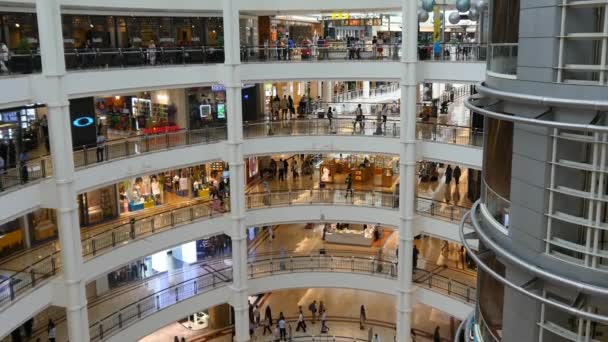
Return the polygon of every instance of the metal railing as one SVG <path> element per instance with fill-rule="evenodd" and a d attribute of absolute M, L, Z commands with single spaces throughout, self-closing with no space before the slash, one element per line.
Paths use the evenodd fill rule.
<path fill-rule="evenodd" d="M 494 73 L 512 76 L 517 76 L 518 43 L 504 43 L 502 44 L 490 44 L 489 54 L 489 61 L 488 70 Z"/>
<path fill-rule="evenodd" d="M 266 193 L 261 192 L 246 194 L 246 204 L 248 209 L 255 209 L 278 206 L 306 205 L 319 204 L 346 205 L 366 207 L 387 208 L 397 210 L 399 197 L 391 193 L 387 193 L 372 191 L 366 191 L 339 189 L 306 189 L 298 190 L 294 189 L 289 191 L 277 191 Z"/>
<path fill-rule="evenodd" d="M 241 46 L 241 62 L 300 61 L 341 60 L 375 60 L 398 61 L 401 54 L 401 44 L 356 44 L 348 45 L 344 42 L 329 42 L 325 44 L 304 44 L 296 45 L 292 48 L 278 46 L 273 44 L 262 46 Z"/>
<path fill-rule="evenodd" d="M 186 206 L 178 209 L 171 208 L 140 219 L 134 219 L 103 232 L 86 238 L 81 241 L 84 257 L 94 257 L 100 252 L 122 246 L 129 241 L 136 240 L 157 233 L 172 229 L 182 224 L 202 219 L 214 217 L 224 214 L 229 210 L 229 201 L 227 197 L 222 203 L 207 201 L 203 203 L 196 201 L 190 203 Z M 61 270 L 61 262 L 60 251 L 55 250 L 47 256 L 26 267 L 0 282 L 0 308 L 16 299 L 26 291 L 37 287 Z"/>
<path fill-rule="evenodd" d="M 299 255 L 290 255 L 288 256 L 258 260 L 248 262 L 248 274 L 251 279 L 269 276 L 276 274 L 300 272 L 343 272 L 350 273 L 371 274 L 394 279 L 397 277 L 397 263 L 380 259 L 374 257 L 346 256 L 322 255 L 311 255 L 307 256 Z"/>
<path fill-rule="evenodd" d="M 361 121 L 357 121 L 353 118 L 334 118 L 330 120 L 326 118 L 322 119 L 309 118 L 305 119 L 279 121 L 245 122 L 243 126 L 245 138 L 250 138 L 272 136 L 293 136 L 300 135 L 305 136 L 329 135 L 348 136 L 357 135 L 391 137 L 398 138 L 400 134 L 399 121 L 391 120 L 384 121 L 365 118 Z"/>
<path fill-rule="evenodd" d="M 182 130 L 174 132 L 137 136 L 110 140 L 106 142 L 104 147 L 99 152 L 96 145 L 77 147 L 73 153 L 75 168 L 81 168 L 91 166 L 104 161 L 110 161 L 150 152 L 160 151 L 182 146 L 213 143 L 227 139 L 227 126 L 218 126 L 192 130 Z M 53 169 L 50 155 L 40 157 L 24 162 L 25 167 L 14 167 L 0 170 L 0 193 L 4 190 L 40 180 L 52 176 Z"/>
<path fill-rule="evenodd" d="M 123 245 L 129 241 L 133 241 L 144 237 L 175 228 L 183 224 L 203 219 L 210 218 L 222 215 L 229 211 L 229 198 L 225 198 L 222 203 L 214 203 L 214 201 L 201 201 L 197 200 L 189 203 L 181 208 L 173 208 L 158 212 L 146 217 L 135 219 L 92 236 L 86 238 L 81 241 L 83 256 L 87 257 L 96 255 L 105 250 L 116 248 L 117 245 Z"/>
<path fill-rule="evenodd" d="M 28 74 L 41 72 L 41 57 L 39 52 L 35 51 L 32 51 L 27 53 L 23 52 L 9 53 L 9 60 L 4 63 L 8 70 L 9 71 L 0 73 L 0 75 L 11 74 Z"/>
<path fill-rule="evenodd" d="M 483 130 L 479 130 L 474 128 L 464 126 L 448 125 L 434 123 L 418 122 L 416 128 L 416 139 L 422 140 L 461 145 L 468 145 L 480 147 L 483 146 Z"/>
<path fill-rule="evenodd" d="M 135 302 L 121 308 L 102 319 L 90 325 L 89 330 L 91 341 L 100 341 L 157 312 L 165 308 L 217 288 L 225 286 L 232 282 L 232 268 L 227 268 L 196 277 L 171 286 L 155 293 L 149 295 Z"/>
<path fill-rule="evenodd" d="M 424 45 L 419 45 L 418 50 L 418 56 L 420 61 L 468 61 L 472 62 L 481 61 L 485 61 L 487 56 L 487 46 L 473 43 L 441 43 L 436 46 L 432 44 Z"/>
<path fill-rule="evenodd" d="M 483 179 L 482 184 L 482 202 L 485 206 L 488 211 L 498 223 L 502 225 L 506 229 L 508 229 L 508 216 L 510 212 L 511 202 L 507 199 L 500 195 L 495 191 L 486 183 L 485 179 Z"/>
<path fill-rule="evenodd" d="M 83 146 L 74 151 L 74 163 L 77 168 L 96 164 L 101 161 L 109 161 L 146 153 L 164 150 L 184 146 L 212 143 L 227 139 L 227 130 L 226 126 L 219 126 L 215 127 L 210 127 L 194 130 L 182 130 L 175 132 L 171 132 L 130 137 L 110 140 L 105 143 L 105 147 L 102 150 L 103 158 L 98 158 L 98 149 L 96 145 L 90 146 Z"/>
<path fill-rule="evenodd" d="M 476 300 L 476 288 L 468 285 L 464 283 L 436 273 L 426 270 L 417 269 L 416 272 L 421 272 L 423 276 L 417 276 L 412 280 L 416 283 L 434 290 L 448 294 L 448 296 L 455 297 L 468 303 L 474 303 Z"/>
<path fill-rule="evenodd" d="M 431 199 L 416 196 L 416 212 L 424 215 L 436 217 L 440 217 L 447 220 L 455 222 L 459 222 L 462 218 L 470 209 L 470 207 L 464 207 L 457 205 Z"/>
<path fill-rule="evenodd" d="M 65 49 L 65 61 L 67 69 L 84 69 L 141 66 L 183 65 L 188 64 L 201 64 L 224 63 L 224 51 L 223 47 L 202 46 L 189 46 L 187 47 L 157 47 L 153 49 L 145 48 L 97 48 L 75 49 Z"/>

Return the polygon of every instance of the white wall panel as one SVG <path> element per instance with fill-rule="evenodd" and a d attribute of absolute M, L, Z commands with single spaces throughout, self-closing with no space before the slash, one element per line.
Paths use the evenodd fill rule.
<path fill-rule="evenodd" d="M 135 240 L 85 262 L 84 271 L 86 282 L 92 281 L 127 263 L 179 245 L 212 235 L 224 233 L 228 233 L 231 227 L 229 217 L 222 216 L 190 223 L 149 236 L 141 239 Z"/>
<path fill-rule="evenodd" d="M 0 77 L 0 108 L 7 108 L 25 105 L 34 102 L 31 90 L 31 82 L 34 81 L 34 76 L 24 76 Z"/>
<path fill-rule="evenodd" d="M 241 65 L 241 76 L 243 80 L 251 82 L 256 81 L 264 82 L 288 80 L 313 80 L 313 81 L 326 79 L 333 80 L 389 80 L 398 81 L 401 77 L 404 71 L 404 64 L 397 62 L 361 61 L 353 62 L 348 62 L 345 60 L 337 60 L 335 61 L 322 62 L 272 63 L 247 63 Z"/>
<path fill-rule="evenodd" d="M 206 292 L 163 309 L 124 329 L 107 339 L 108 342 L 114 342 L 137 341 L 141 338 L 150 334 L 193 313 L 201 311 L 228 302 L 232 293 L 228 286 L 224 286 Z"/>
<path fill-rule="evenodd" d="M 247 139 L 243 147 L 243 155 L 264 155 L 294 153 L 366 153 L 399 155 L 399 139 L 364 136 L 339 136 L 332 135 L 328 136 L 297 136 Z"/>
<path fill-rule="evenodd" d="M 432 307 L 458 319 L 463 320 L 467 317 L 474 308 L 473 303 L 468 304 L 443 294 L 423 287 L 418 287 L 415 291 L 415 297 L 418 302 Z M 471 293 L 471 298 L 475 298 L 476 294 L 473 290 Z"/>
<path fill-rule="evenodd" d="M 483 157 L 483 149 L 481 148 L 464 145 L 449 144 L 423 141 L 419 141 L 417 144 L 417 158 L 420 160 L 424 159 L 433 161 L 446 162 L 476 169 L 481 170 Z"/>
<path fill-rule="evenodd" d="M 418 71 L 417 73 L 419 82 L 425 82 L 460 83 L 477 83 L 485 80 L 486 66 L 486 62 L 425 62 L 423 61 L 417 64 Z"/>
<path fill-rule="evenodd" d="M 363 223 L 372 224 L 377 223 L 381 223 L 388 226 L 397 227 L 399 223 L 399 213 L 397 210 L 363 207 L 333 205 L 300 205 L 296 206 L 275 207 L 267 209 L 258 209 L 247 211 L 247 215 L 245 221 L 248 226 L 258 226 L 266 224 L 279 224 L 307 222 L 340 222 Z"/>

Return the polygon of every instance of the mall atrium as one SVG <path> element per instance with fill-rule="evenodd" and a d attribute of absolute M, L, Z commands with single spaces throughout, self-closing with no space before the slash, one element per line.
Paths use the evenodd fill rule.
<path fill-rule="evenodd" d="M 608 342 L 608 0 L 80 0 L 0 0 L 0 341 L 223 342 L 234 341 L 359 342 Z"/>

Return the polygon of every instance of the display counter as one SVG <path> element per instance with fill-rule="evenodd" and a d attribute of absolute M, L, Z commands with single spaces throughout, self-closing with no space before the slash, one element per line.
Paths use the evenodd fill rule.
<path fill-rule="evenodd" d="M 373 234 L 374 228 L 369 226 L 366 230 L 359 229 L 342 229 L 340 230 L 336 229 L 336 225 L 331 225 L 329 229 L 325 232 L 325 242 L 330 243 L 346 245 L 352 245 L 370 247 L 373 243 Z"/>

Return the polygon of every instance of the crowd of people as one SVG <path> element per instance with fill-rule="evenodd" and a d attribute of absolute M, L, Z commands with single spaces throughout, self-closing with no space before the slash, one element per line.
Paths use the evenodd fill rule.
<path fill-rule="evenodd" d="M 271 336 L 273 342 L 286 341 L 291 341 L 294 335 L 294 330 L 292 324 L 288 321 L 283 312 L 280 312 L 277 319 L 274 319 L 270 305 L 267 305 L 262 319 L 259 305 L 249 304 L 249 312 L 250 336 L 254 336 L 258 328 L 262 327 L 262 336 L 266 336 L 267 332 Z M 310 313 L 310 323 L 313 325 L 320 321 L 319 334 L 326 334 L 330 329 L 327 325 L 328 316 L 327 315 L 327 308 L 321 300 L 319 303 L 315 300 L 308 305 L 308 310 Z M 300 332 L 307 333 L 308 326 L 305 312 L 301 304 L 298 308 L 298 315 L 295 321 L 296 325 L 295 332 Z"/>

